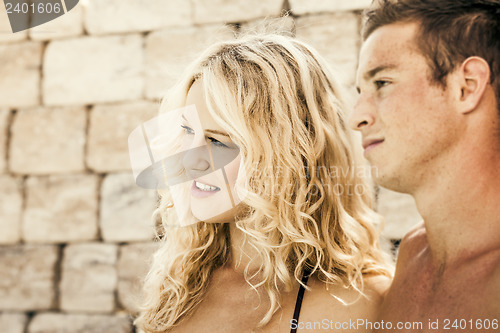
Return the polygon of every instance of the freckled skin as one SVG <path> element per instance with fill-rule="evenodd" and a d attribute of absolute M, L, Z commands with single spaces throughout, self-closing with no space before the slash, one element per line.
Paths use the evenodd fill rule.
<path fill-rule="evenodd" d="M 366 156 L 373 167 L 377 168 L 378 184 L 396 190 L 403 188 L 407 191 L 428 178 L 427 172 L 433 169 L 429 163 L 433 163 L 452 143 L 460 133 L 460 126 L 453 111 L 442 108 L 449 103 L 450 97 L 449 92 L 436 85 L 429 85 L 430 74 L 426 60 L 416 49 L 412 39 L 408 37 L 411 31 L 403 30 L 395 30 L 396 37 L 384 34 L 386 27 L 382 27 L 374 32 L 362 47 L 360 59 L 358 82 L 362 90 L 357 105 L 358 113 L 376 113 L 376 121 L 363 133 L 363 137 L 384 137 L 384 143 Z M 382 65 L 393 66 L 395 69 L 379 72 L 372 80 L 390 80 L 387 85 L 379 89 L 369 82 L 364 81 L 361 72 Z M 442 127 L 443 122 L 451 126 Z"/>
<path fill-rule="evenodd" d="M 436 265 L 432 260 L 424 226 L 421 225 L 406 235 L 401 244 L 395 277 L 380 309 L 378 321 L 391 322 L 394 326 L 398 322 L 422 322 L 422 329 L 402 329 L 397 332 L 450 332 L 445 329 L 446 319 L 450 320 L 448 327 L 451 329 L 452 322 L 456 319 L 465 319 L 468 323 L 467 329 L 461 332 L 499 332 L 499 329 L 486 331 L 482 329 L 475 329 L 476 320 L 495 319 L 500 320 L 499 282 L 500 278 L 498 252 L 493 252 L 462 263 L 456 263 L 446 266 Z M 429 320 L 439 322 L 439 330 L 429 329 Z M 381 329 L 374 332 L 387 332 L 391 331 Z M 472 329 L 469 320 L 473 321 Z"/>
<path fill-rule="evenodd" d="M 378 322 L 390 322 L 395 326 L 399 322 L 421 322 L 423 327 L 397 330 L 375 329 L 374 332 L 454 332 L 453 321 L 463 319 L 467 321 L 465 329 L 455 332 L 500 332 L 500 328 L 486 330 L 477 325 L 477 320 L 497 320 L 500 327 L 500 227 L 499 194 L 500 146 L 498 138 L 500 123 L 492 86 L 488 83 L 480 90 L 481 82 L 489 82 L 488 77 L 481 77 L 482 62 L 473 59 L 467 68 L 460 66 L 447 76 L 446 88 L 430 81 L 430 71 L 426 58 L 416 49 L 415 34 L 419 23 L 396 23 L 378 28 L 368 37 L 361 49 L 357 79 L 360 95 L 350 120 L 352 128 L 361 132 L 365 143 L 367 139 L 376 139 L 382 143 L 365 148 L 365 156 L 371 165 L 374 179 L 379 185 L 412 195 L 425 222 L 406 235 L 401 243 L 394 279 L 379 310 Z M 439 327 L 429 327 L 429 320 L 438 321 Z M 470 103 L 474 96 L 478 96 L 476 103 Z M 466 110 L 465 105 L 474 105 Z"/>

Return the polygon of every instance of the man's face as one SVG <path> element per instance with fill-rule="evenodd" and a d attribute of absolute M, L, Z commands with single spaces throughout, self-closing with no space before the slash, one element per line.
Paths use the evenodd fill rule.
<path fill-rule="evenodd" d="M 372 165 L 373 175 L 376 182 L 385 187 L 403 192 L 411 193 L 431 175 L 441 172 L 442 160 L 456 138 L 459 131 L 458 120 L 453 107 L 453 101 L 450 90 L 430 82 L 431 73 L 425 58 L 418 49 L 415 41 L 416 23 L 386 25 L 379 28 L 372 33 L 361 48 L 357 78 L 359 97 L 350 121 L 352 128 L 361 132 L 363 139 L 364 155 Z"/>

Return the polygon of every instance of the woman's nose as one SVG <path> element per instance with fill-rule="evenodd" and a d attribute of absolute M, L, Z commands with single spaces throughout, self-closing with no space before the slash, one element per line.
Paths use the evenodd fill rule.
<path fill-rule="evenodd" d="M 205 144 L 200 146 L 190 148 L 184 153 L 183 160 L 183 164 L 186 171 L 191 174 L 195 177 L 201 176 L 203 174 L 211 171 L 210 154 L 208 146 Z"/>

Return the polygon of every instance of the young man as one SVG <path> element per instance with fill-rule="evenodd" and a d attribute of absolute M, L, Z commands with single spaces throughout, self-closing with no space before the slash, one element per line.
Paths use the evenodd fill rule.
<path fill-rule="evenodd" d="M 395 277 L 381 309 L 379 321 L 373 325 L 377 332 L 500 332 L 500 69 L 500 0 L 382 0 L 376 2 L 367 12 L 357 77 L 359 98 L 350 121 L 352 127 L 362 133 L 364 154 L 374 168 L 373 178 L 380 185 L 393 190 L 411 194 L 425 222 L 405 236 L 401 243 Z"/>

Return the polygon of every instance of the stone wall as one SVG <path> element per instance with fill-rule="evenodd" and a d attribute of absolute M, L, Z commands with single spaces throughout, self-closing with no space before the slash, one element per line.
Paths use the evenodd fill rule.
<path fill-rule="evenodd" d="M 156 114 L 161 96 L 194 55 L 216 40 L 231 38 L 258 25 L 266 17 L 276 17 L 290 10 L 287 25 L 294 29 L 297 37 L 313 45 L 339 70 L 341 82 L 352 87 L 360 42 L 360 11 L 369 4 L 369 0 L 114 0 L 82 0 L 71 12 L 48 23 L 29 30 L 11 34 L 6 12 L 0 4 L 0 325 L 2 332 L 14 333 L 69 332 L 134 332 L 131 319 L 138 306 L 140 280 L 147 268 L 150 257 L 155 248 L 151 214 L 156 202 L 156 193 L 138 188 L 133 181 L 128 160 L 127 137 L 133 128 Z M 411 199 L 383 190 L 380 194 L 379 208 L 388 218 L 388 238 L 398 239 L 417 218 Z"/>

